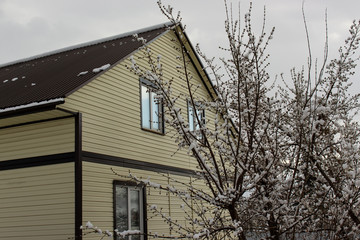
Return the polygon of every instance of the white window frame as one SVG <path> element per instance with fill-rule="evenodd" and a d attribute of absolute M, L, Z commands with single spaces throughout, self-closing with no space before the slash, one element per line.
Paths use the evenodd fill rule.
<path fill-rule="evenodd" d="M 194 109 L 195 109 L 201 123 L 201 125 L 204 125 L 205 123 L 205 110 L 203 109 L 197 109 L 197 107 L 192 105 L 190 101 L 188 101 L 188 105 L 187 107 L 188 113 L 188 117 L 189 129 L 192 133 L 197 131 L 196 137 L 197 135 L 198 139 L 203 139 L 203 137 L 200 131 L 200 125 L 198 121 L 197 120 Z"/>
<path fill-rule="evenodd" d="M 140 220 L 139 218 L 140 226 L 140 233 L 144 233 L 146 228 L 145 225 L 145 220 L 146 216 L 145 209 L 145 198 L 144 196 L 145 192 L 145 188 L 146 187 L 137 185 L 136 183 L 130 182 L 114 181 L 114 227 L 117 228 L 117 220 L 116 215 L 117 217 L 116 208 L 117 204 L 116 199 L 116 193 L 117 187 L 125 188 L 127 192 L 127 219 L 128 229 L 126 230 L 134 230 L 131 227 L 131 193 L 130 195 L 131 190 L 135 190 L 139 192 L 139 212 Z M 143 234 L 140 235 L 140 240 L 144 240 L 147 239 Z M 129 240 L 132 240 L 132 236 L 129 236 L 125 239 Z M 116 237 L 117 240 L 120 237 Z"/>
<path fill-rule="evenodd" d="M 140 79 L 140 93 L 141 115 L 141 127 L 142 129 L 154 131 L 160 133 L 164 133 L 163 118 L 163 107 L 161 103 L 154 103 L 158 105 L 158 116 L 154 116 L 153 106 L 154 102 L 153 99 L 156 99 L 156 94 L 154 93 L 155 87 L 150 81 L 144 79 Z M 148 110 L 149 115 L 145 117 L 149 118 L 149 127 L 148 124 L 145 124 L 144 119 L 143 121 L 145 112 L 144 109 L 146 107 Z M 143 101 L 143 94 L 148 94 L 149 104 L 148 106 L 145 106 Z M 143 92 L 146 87 L 146 93 Z M 157 125 L 158 127 L 155 126 Z"/>

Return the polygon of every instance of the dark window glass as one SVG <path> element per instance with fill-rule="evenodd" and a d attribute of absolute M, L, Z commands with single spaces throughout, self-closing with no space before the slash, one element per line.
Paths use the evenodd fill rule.
<path fill-rule="evenodd" d="M 142 233 L 144 229 L 144 220 L 143 213 L 144 215 L 143 203 L 143 199 L 142 194 L 143 188 L 139 187 L 131 186 L 126 186 L 119 184 L 115 184 L 115 223 L 116 229 L 120 232 L 127 230 L 140 230 Z M 128 240 L 142 240 L 144 236 L 140 235 L 133 235 L 126 238 Z"/>

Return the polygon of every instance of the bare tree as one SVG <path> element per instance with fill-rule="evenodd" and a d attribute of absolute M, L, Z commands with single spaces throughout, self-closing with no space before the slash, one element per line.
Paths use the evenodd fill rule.
<path fill-rule="evenodd" d="M 204 62 L 214 84 L 217 95 L 214 99 L 201 99 L 196 96 L 197 86 L 189 69 L 190 59 L 183 41 L 179 50 L 178 78 L 167 78 L 163 71 L 160 58 L 150 49 L 145 40 L 136 36 L 137 40 L 143 42 L 143 57 L 149 63 L 146 67 L 139 65 L 133 57 L 129 68 L 133 73 L 152 82 L 156 87 L 157 100 L 163 104 L 166 124 L 176 130 L 176 140 L 180 149 L 185 149 L 196 160 L 198 169 L 197 176 L 186 182 L 167 176 L 172 184 L 165 186 L 131 175 L 132 179 L 148 186 L 161 189 L 181 199 L 185 220 L 191 224 L 185 225 L 165 214 L 155 205 L 148 207 L 154 214 L 160 216 L 169 224 L 172 234 L 163 238 L 218 239 L 228 238 L 247 239 L 316 239 L 355 239 L 360 235 L 359 202 L 360 185 L 359 128 L 356 118 L 359 95 L 352 96 L 347 92 L 350 86 L 349 79 L 352 75 L 358 59 L 355 55 L 359 44 L 360 22 L 354 22 L 344 46 L 339 49 L 339 57 L 327 63 L 327 41 L 325 48 L 325 59 L 323 65 L 318 69 L 317 65 L 312 63 L 310 51 L 308 65 L 299 72 L 291 71 L 292 84 L 284 78 L 285 87 L 276 88 L 269 83 L 267 47 L 274 33 L 274 28 L 266 34 L 264 10 L 263 26 L 259 35 L 255 34 L 251 23 L 251 5 L 243 20 L 234 18 L 225 1 L 226 15 L 225 28 L 229 46 L 222 48 L 229 57 L 221 59 L 223 75 L 213 58 L 209 58 L 196 46 L 197 52 Z M 185 100 L 191 105 L 196 127 L 191 131 L 184 112 L 178 106 L 178 101 Z M 163 6 L 159 0 L 159 6 L 163 14 L 176 25 L 180 24 L 180 15 L 173 16 L 173 8 Z M 174 95 L 172 85 L 174 81 L 182 82 L 187 89 L 187 94 Z M 213 112 L 213 119 L 203 120 L 202 110 Z"/>
<path fill-rule="evenodd" d="M 296 157 L 290 162 L 289 166 L 293 175 L 289 192 L 290 197 L 294 194 L 299 194 L 314 208 L 318 208 L 318 213 L 311 217 L 304 230 L 328 231 L 334 239 L 351 239 L 359 236 L 359 167 L 359 128 L 357 116 L 359 95 L 351 96 L 348 91 L 350 86 L 349 77 L 353 75 L 357 59 L 356 53 L 359 43 L 360 22 L 354 21 L 349 30 L 350 35 L 345 41 L 345 45 L 339 49 L 339 55 L 337 59 L 331 60 L 329 64 L 325 61 L 318 73 L 311 70 L 311 52 L 307 71 L 308 75 L 304 71 L 298 72 L 292 71 L 293 86 L 281 90 L 281 98 L 286 118 L 282 128 L 290 138 L 289 147 Z M 301 192 L 295 193 L 293 187 L 299 179 L 301 186 Z M 327 57 L 327 45 L 325 51 L 325 60 Z M 313 80 L 311 73 L 315 73 Z"/>

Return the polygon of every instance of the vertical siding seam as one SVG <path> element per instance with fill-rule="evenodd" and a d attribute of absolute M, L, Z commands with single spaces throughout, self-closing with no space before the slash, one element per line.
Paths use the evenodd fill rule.
<path fill-rule="evenodd" d="M 168 205 L 169 213 L 169 217 L 171 217 L 171 194 L 172 193 L 168 192 Z M 170 186 L 170 175 L 171 174 L 167 173 L 168 186 Z M 172 225 L 170 221 L 170 237 L 172 234 L 172 227 L 171 229 Z"/>

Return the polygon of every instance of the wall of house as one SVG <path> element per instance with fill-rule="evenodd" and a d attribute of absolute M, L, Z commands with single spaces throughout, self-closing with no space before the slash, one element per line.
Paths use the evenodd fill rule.
<path fill-rule="evenodd" d="M 123 158 L 185 169 L 195 169 L 195 164 L 193 158 L 189 157 L 186 150 L 178 151 L 178 147 L 173 137 L 174 133 L 169 127 L 164 128 L 167 134 L 162 135 L 147 131 L 141 129 L 140 91 L 139 86 L 139 78 L 126 69 L 125 64 L 131 65 L 130 61 L 126 60 L 104 73 L 66 98 L 65 103 L 62 107 L 72 111 L 78 111 L 82 113 L 82 121 L 83 151 L 90 152 Z M 83 163 L 83 225 L 88 221 L 103 229 L 113 229 L 113 181 L 120 178 L 113 173 L 109 165 L 85 161 Z M 178 42 L 171 40 L 177 38 L 172 31 L 161 37 L 151 44 L 152 50 L 162 56 L 164 74 L 170 79 L 179 75 L 176 68 L 179 63 L 175 58 L 179 54 L 175 48 L 180 46 Z M 160 191 L 148 189 L 147 196 L 148 205 L 156 204 L 167 212 L 186 224 L 183 218 L 184 214 L 180 207 L 181 201 Z M 162 219 L 149 215 L 148 230 L 154 232 L 169 234 L 169 228 Z M 145 178 L 149 177 L 154 181 L 166 183 L 167 179 L 152 171 L 148 171 L 131 168 L 131 172 Z M 199 76 L 193 65 L 189 65 L 188 71 L 194 76 L 192 82 L 194 86 L 203 85 Z M 175 81 L 173 85 L 174 94 L 186 93 L 185 82 Z M 209 98 L 209 94 L 203 86 L 196 90 L 196 97 L 201 98 Z M 187 116 L 187 100 L 183 98 L 178 101 L 178 105 L 183 111 L 185 120 Z M 130 168 L 117 167 L 113 166 L 116 172 L 122 175 L 128 175 Z M 206 119 L 214 119 L 213 114 L 206 112 Z M 85 238 L 99 239 L 96 235 L 90 235 Z M 146 66 L 146 61 L 137 60 L 141 65 Z M 135 59 L 141 56 L 141 51 L 135 54 Z M 189 177 L 175 176 L 186 181 Z"/>
<path fill-rule="evenodd" d="M 167 134 L 162 135 L 147 131 L 141 129 L 140 93 L 139 84 L 139 78 L 126 69 L 125 64 L 131 65 L 130 61 L 126 60 L 107 71 L 66 98 L 65 103 L 62 107 L 72 111 L 78 111 L 82 113 L 82 121 L 83 151 L 113 156 L 130 160 L 134 160 L 174 167 L 189 169 L 195 169 L 194 159 L 189 157 L 186 150 L 178 151 L 178 147 L 173 137 L 174 133 L 169 127 L 164 128 Z M 85 161 L 83 163 L 83 224 L 89 221 L 103 230 L 108 229 L 113 230 L 113 180 L 118 179 L 123 179 L 112 172 L 110 165 Z M 164 74 L 170 79 L 179 75 L 175 67 L 180 64 L 175 59 L 179 54 L 175 48 L 181 45 L 171 40 L 177 38 L 172 31 L 151 43 L 152 50 L 162 56 Z M 148 206 L 155 204 L 163 208 L 165 212 L 176 218 L 185 225 L 184 213 L 180 206 L 182 202 L 164 191 L 157 191 L 153 189 L 147 189 L 147 202 Z M 170 227 L 159 217 L 154 217 L 148 210 L 148 231 L 167 234 Z M 131 172 L 137 175 L 161 183 L 166 183 L 167 179 L 152 171 L 148 171 L 131 168 Z M 173 85 L 174 95 L 186 92 L 185 82 L 175 81 Z M 192 72 L 194 86 L 203 85 L 199 76 L 193 65 L 189 65 L 188 71 Z M 209 98 L 209 94 L 203 86 L 196 90 L 196 97 L 201 98 Z M 183 110 L 185 120 L 187 117 L 187 100 L 183 98 L 178 101 L 178 106 Z M 118 174 L 126 176 L 129 172 L 129 168 L 111 166 Z M 172 175 L 188 182 L 189 178 L 178 175 Z M 88 235 L 86 239 L 98 239 L 98 235 Z M 211 113 L 206 112 L 206 119 L 214 119 Z M 140 64 L 146 66 L 146 62 L 139 60 Z M 139 51 L 134 59 L 142 55 Z"/>
<path fill-rule="evenodd" d="M 73 152 L 74 150 L 74 118 L 56 120 L 37 123 L 8 128 L 0 129 L 0 161 L 4 161 L 18 159 L 49 155 L 62 153 Z"/>
<path fill-rule="evenodd" d="M 65 163 L 52 165 L 0 171 L 0 239 L 15 240 L 21 239 L 24 240 L 63 240 L 74 235 L 74 163 Z"/>
<path fill-rule="evenodd" d="M 125 177 L 129 175 L 129 169 L 127 168 L 110 166 L 108 165 L 89 162 L 83 162 L 83 169 L 83 224 L 90 221 L 96 226 L 104 230 L 113 230 L 114 219 L 113 204 L 113 181 L 115 180 L 130 181 L 130 179 Z M 147 187 L 146 190 L 146 200 L 148 207 L 155 204 L 159 209 L 163 208 L 166 215 L 178 220 L 181 224 L 185 225 L 186 224 L 183 217 L 184 213 L 181 207 L 182 201 L 164 191 Z M 160 216 L 155 216 L 152 212 L 148 210 L 147 215 L 148 219 L 147 223 L 147 227 L 150 234 L 158 233 L 159 235 L 164 234 L 170 234 L 169 227 Z M 172 184 L 167 178 L 160 174 L 150 171 L 131 169 L 131 173 L 138 177 L 142 177 L 156 183 L 165 185 Z M 90 234 L 85 237 L 86 240 L 92 239 L 99 240 L 99 235 L 95 234 Z M 191 178 L 184 176 L 178 176 L 172 175 L 172 177 L 179 178 L 187 183 Z M 115 172 L 121 176 L 116 176 L 114 173 Z"/>
<path fill-rule="evenodd" d="M 40 122 L 0 129 L 0 235 L 0 239 L 15 240 L 46 240 L 50 239 L 55 240 L 74 236 L 74 204 L 74 191 L 75 187 L 74 180 L 74 160 L 71 155 L 62 153 L 74 152 L 74 117 L 62 119 Z M 31 121 L 43 120 L 47 117 L 58 117 L 59 114 L 44 114 L 31 116 L 15 117 L 13 122 L 9 119 L 1 119 L 0 124 L 6 126 Z M 57 164 L 52 164 L 51 160 L 55 160 L 53 154 L 57 154 Z"/>
<path fill-rule="evenodd" d="M 177 151 L 178 147 L 173 136 L 174 134 L 169 127 L 165 127 L 167 134 L 163 136 L 152 132 L 146 131 L 141 129 L 141 120 L 140 101 L 139 78 L 125 68 L 125 64 L 131 65 L 130 60 L 125 60 L 66 98 L 66 102 L 63 106 L 70 110 L 83 112 L 83 150 L 103 154 L 148 162 L 170 166 L 184 168 L 193 168 L 192 158 L 187 155 L 186 151 Z M 174 48 L 180 46 L 178 42 L 171 40 L 177 38 L 172 31 L 161 37 L 151 44 L 152 50 L 162 56 L 164 74 L 167 79 L 175 78 L 179 75 L 176 66 L 180 64 L 175 58 L 180 53 Z M 176 79 L 173 84 L 173 90 L 175 95 L 187 92 L 185 83 Z M 192 84 L 195 86 L 202 85 L 200 78 L 194 67 L 190 64 L 188 70 L 193 76 Z M 187 118 L 187 100 L 183 98 L 178 101 L 178 105 L 184 114 L 184 118 Z M 200 98 L 209 98 L 208 93 L 204 87 L 201 87 L 196 90 L 196 96 Z M 139 64 L 147 66 L 146 60 L 138 60 Z M 207 119 L 214 119 L 210 113 L 206 113 Z M 142 56 L 142 52 L 138 52 L 133 59 Z"/>

